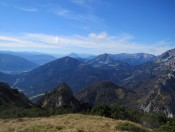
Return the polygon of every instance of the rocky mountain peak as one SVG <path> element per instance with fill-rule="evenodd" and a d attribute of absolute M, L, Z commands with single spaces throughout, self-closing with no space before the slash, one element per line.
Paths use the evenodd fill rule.
<path fill-rule="evenodd" d="M 97 62 L 100 63 L 108 64 L 109 63 L 113 60 L 111 56 L 109 55 L 111 54 L 104 53 L 106 54 L 102 54 L 98 56 L 89 62 L 90 63 L 96 62 L 97 64 Z"/>
<path fill-rule="evenodd" d="M 60 84 L 58 88 L 55 90 L 60 94 L 66 94 L 73 95 L 73 93 L 71 89 L 66 83 L 61 83 L 63 84 Z"/>
<path fill-rule="evenodd" d="M 66 84 L 64 83 L 60 85 L 55 89 L 51 92 L 45 95 L 41 101 L 41 104 L 42 108 L 49 109 L 53 109 L 63 107 L 70 107 L 76 110 L 80 109 L 80 105 L 79 101 L 77 101 L 73 95 L 73 93 L 69 86 Z"/>
<path fill-rule="evenodd" d="M 162 68 L 160 69 L 165 69 L 165 68 L 170 70 L 173 71 L 175 70 L 175 49 L 171 49 L 173 50 L 169 50 L 165 52 L 156 58 L 155 63 L 156 64 L 157 64 Z"/>
<path fill-rule="evenodd" d="M 164 62 L 171 61 L 173 60 L 171 59 L 175 59 L 175 49 L 171 49 L 173 50 L 169 50 L 165 52 L 159 56 L 158 57 L 156 60 L 157 63 Z M 175 60 L 174 60 L 174 61 L 175 61 Z"/>

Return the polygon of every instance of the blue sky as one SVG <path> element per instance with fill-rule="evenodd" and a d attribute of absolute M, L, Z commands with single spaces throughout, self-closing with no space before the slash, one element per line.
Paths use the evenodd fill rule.
<path fill-rule="evenodd" d="M 65 54 L 74 52 L 81 53 L 99 54 L 104 53 L 129 53 L 144 52 L 158 55 L 167 50 L 175 47 L 175 0 L 0 0 L 0 50 L 27 51 L 32 51 L 61 54 Z"/>

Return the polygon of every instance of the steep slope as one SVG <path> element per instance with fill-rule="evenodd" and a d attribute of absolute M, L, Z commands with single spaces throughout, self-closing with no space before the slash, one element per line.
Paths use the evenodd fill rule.
<path fill-rule="evenodd" d="M 88 103 L 91 105 L 109 104 L 113 104 L 115 103 L 124 105 L 135 107 L 137 103 L 137 95 L 133 92 L 118 86 L 113 83 L 109 81 L 100 81 L 91 85 L 84 89 L 83 89 L 75 95 L 77 99 L 81 101 L 81 102 Z"/>
<path fill-rule="evenodd" d="M 60 85 L 55 89 L 51 92 L 45 95 L 41 101 L 41 107 L 45 109 L 55 109 L 61 107 L 68 107 L 73 109 L 77 111 L 80 110 L 80 104 L 78 100 L 76 100 L 70 87 L 64 83 Z"/>
<path fill-rule="evenodd" d="M 27 73 L 21 75 L 17 80 L 18 80 L 14 85 L 14 87 L 22 88 L 25 92 L 26 94 L 30 96 L 45 92 L 46 91 L 50 91 L 59 84 L 65 82 L 71 87 L 74 92 L 79 90 L 80 88 L 84 87 L 93 82 L 99 80 L 107 78 L 106 74 L 102 71 L 94 68 L 87 64 L 75 59 L 68 57 L 63 57 L 65 58 L 58 59 L 44 65 Z"/>
<path fill-rule="evenodd" d="M 134 88 L 133 90 L 140 92 L 140 90 L 147 89 L 146 87 L 153 87 L 151 86 L 155 84 L 153 83 L 158 82 L 155 80 L 162 80 L 161 78 L 165 76 L 169 73 L 173 72 L 175 69 L 175 49 L 173 49 L 168 51 L 167 51 L 156 58 L 155 61 L 151 62 L 141 65 L 135 67 L 133 71 L 132 75 L 125 79 L 124 79 L 122 83 L 129 88 Z"/>
<path fill-rule="evenodd" d="M 160 65 L 160 67 L 168 68 L 172 70 L 172 71 L 175 70 L 175 49 L 171 49 L 173 50 L 169 50 L 162 54 L 156 58 L 155 63 Z"/>
<path fill-rule="evenodd" d="M 8 85 L 4 83 L 0 83 L 0 108 L 4 110 L 4 108 L 15 107 L 17 107 L 28 108 L 33 106 L 31 102 L 22 94 L 18 92 L 19 91 L 15 89 L 11 89 Z"/>
<path fill-rule="evenodd" d="M 142 109 L 146 112 L 164 112 L 168 117 L 172 117 L 175 116 L 175 72 L 171 72 L 173 73 L 168 73 L 168 74 L 162 77 L 155 81 L 153 86 L 152 89 L 150 89 L 148 94 L 146 95 L 144 99 L 144 103 L 141 105 L 141 109 Z"/>
<path fill-rule="evenodd" d="M 13 55 L 0 53 L 0 71 L 7 73 L 16 73 L 21 72 L 28 71 L 37 67 L 38 65 L 23 58 L 16 56 Z"/>
<path fill-rule="evenodd" d="M 141 99 L 140 100 L 141 106 L 140 108 L 146 112 L 163 112 L 168 116 L 172 116 L 175 114 L 174 111 L 175 104 L 173 103 L 174 101 L 175 96 L 174 92 L 175 88 L 173 82 L 175 81 L 174 78 L 175 62 L 175 49 L 173 49 L 168 51 L 157 57 L 155 61 L 144 65 L 142 65 L 136 68 L 132 75 L 128 78 L 124 80 L 123 79 L 122 85 L 128 88 L 133 90 L 139 94 Z"/>

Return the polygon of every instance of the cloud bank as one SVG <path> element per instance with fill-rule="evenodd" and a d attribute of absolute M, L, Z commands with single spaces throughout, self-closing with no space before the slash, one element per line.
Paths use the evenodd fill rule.
<path fill-rule="evenodd" d="M 138 53 L 142 52 L 147 53 L 158 55 L 169 49 L 173 48 L 172 44 L 170 42 L 162 41 L 157 42 L 150 44 L 145 44 L 139 43 L 135 41 L 135 37 L 129 34 L 122 34 L 114 36 L 110 35 L 105 32 L 100 32 L 102 33 L 89 33 L 89 34 L 85 36 L 79 35 L 66 36 L 58 35 L 38 34 L 30 33 L 26 33 L 18 36 L 14 36 L 0 35 L 0 44 L 1 50 L 7 50 L 7 49 L 11 50 L 12 48 L 19 51 L 22 50 L 29 51 L 33 51 L 64 54 L 73 52 L 82 53 L 98 54 L 105 53 Z"/>

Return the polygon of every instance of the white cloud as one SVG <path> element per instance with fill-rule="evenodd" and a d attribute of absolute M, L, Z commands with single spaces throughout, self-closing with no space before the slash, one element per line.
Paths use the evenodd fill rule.
<path fill-rule="evenodd" d="M 87 36 L 89 36 L 89 38 L 97 40 L 103 40 L 107 38 L 107 33 L 103 32 L 102 32 L 98 34 L 92 33 L 91 33 Z"/>
<path fill-rule="evenodd" d="M 12 36 L 0 35 L 0 45 L 1 49 L 4 48 L 13 47 L 17 49 L 20 47 L 22 47 L 26 49 L 40 50 L 40 52 L 45 51 L 52 53 L 53 52 L 65 53 L 66 51 L 67 53 L 74 52 L 82 52 L 87 51 L 85 52 L 94 54 L 109 53 L 134 53 L 143 52 L 158 55 L 167 50 L 174 48 L 170 42 L 162 41 L 150 44 L 144 44 L 135 42 L 133 36 L 128 34 L 124 34 L 120 35 L 112 36 L 104 32 L 100 33 L 90 33 L 89 35 L 85 36 L 77 35 L 69 36 L 53 35 L 41 34 L 37 34 L 27 33 L 17 37 Z"/>

